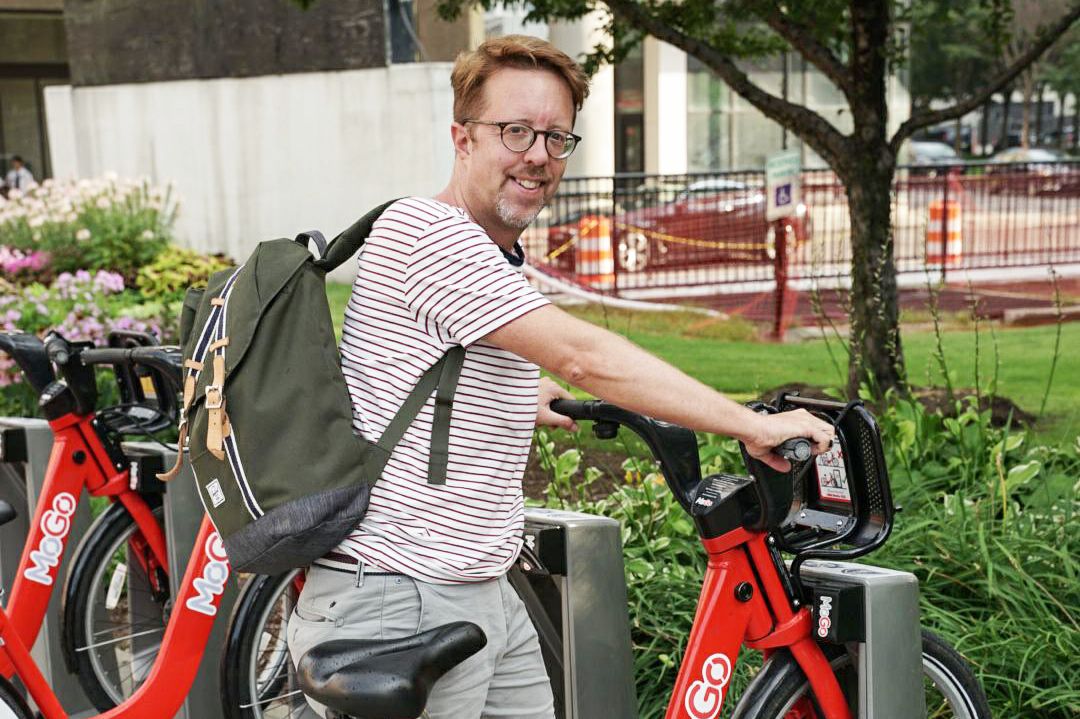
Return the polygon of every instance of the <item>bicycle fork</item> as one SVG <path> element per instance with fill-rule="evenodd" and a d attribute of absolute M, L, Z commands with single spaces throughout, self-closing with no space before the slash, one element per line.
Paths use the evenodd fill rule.
<path fill-rule="evenodd" d="M 850 710 L 828 661 L 811 635 L 811 612 L 805 607 L 795 608 L 780 579 L 765 541 L 765 535 L 739 529 L 714 539 L 702 540 L 709 555 L 707 569 L 687 648 L 665 719 L 713 719 L 718 716 L 728 691 L 739 649 L 743 645 L 767 652 L 784 647 L 789 649 L 807 677 L 825 719 L 852 719 Z"/>

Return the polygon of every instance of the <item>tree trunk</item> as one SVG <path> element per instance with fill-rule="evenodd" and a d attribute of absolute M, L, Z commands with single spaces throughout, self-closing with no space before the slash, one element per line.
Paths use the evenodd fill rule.
<path fill-rule="evenodd" d="M 1035 118 L 1035 145 L 1041 145 L 1043 136 L 1043 108 L 1044 84 L 1039 82 L 1036 91 Z"/>
<path fill-rule="evenodd" d="M 1030 143 L 1029 139 L 1031 122 L 1031 102 L 1033 91 L 1033 84 L 1030 71 L 1025 71 L 1022 76 L 1022 124 L 1020 142 L 1020 146 L 1025 149 L 1029 149 Z"/>
<path fill-rule="evenodd" d="M 979 140 L 980 148 L 979 156 L 988 156 L 989 136 L 989 116 L 992 105 L 992 101 L 989 97 L 983 107 L 980 128 Z"/>
<path fill-rule="evenodd" d="M 954 150 L 959 156 L 962 152 L 962 118 L 958 117 L 954 123 L 954 130 L 955 134 L 954 139 Z"/>
<path fill-rule="evenodd" d="M 1058 98 L 1059 104 L 1057 118 L 1057 125 L 1056 129 L 1057 141 L 1056 145 L 1058 149 L 1063 151 L 1065 148 L 1065 133 L 1066 105 L 1068 97 L 1068 93 L 1062 92 L 1058 92 Z"/>
<path fill-rule="evenodd" d="M 894 166 L 876 162 L 869 153 L 846 181 L 851 227 L 852 255 L 851 355 L 848 390 L 853 397 L 861 384 L 868 384 L 875 395 L 880 396 L 889 388 L 903 389 L 905 385 L 904 361 L 899 328 L 899 305 L 891 217 L 891 189 Z"/>
<path fill-rule="evenodd" d="M 864 383 L 879 397 L 892 388 L 904 390 L 904 366 L 900 341 L 898 299 L 891 222 L 891 189 L 896 159 L 887 141 L 886 60 L 885 51 L 890 25 L 890 3 L 884 2 L 851 3 L 852 58 L 851 62 L 852 80 L 851 106 L 855 127 L 849 138 L 850 149 L 839 168 L 848 195 L 852 245 L 851 330 L 848 390 L 853 397 Z"/>
<path fill-rule="evenodd" d="M 1009 118 L 1011 107 L 1012 88 L 1008 87 L 1002 90 L 1003 100 L 1003 112 L 1001 124 L 1001 131 L 999 141 L 995 146 L 995 153 L 1008 147 L 1009 125 Z"/>
<path fill-rule="evenodd" d="M 1080 149 L 1080 95 L 1074 92 L 1073 95 L 1073 105 L 1072 148 L 1074 152 Z"/>

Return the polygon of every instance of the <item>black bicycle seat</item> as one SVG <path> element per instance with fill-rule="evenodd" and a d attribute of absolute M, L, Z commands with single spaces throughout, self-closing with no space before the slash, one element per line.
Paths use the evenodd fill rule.
<path fill-rule="evenodd" d="M 299 685 L 304 694 L 334 711 L 358 719 L 413 719 L 423 713 L 431 687 L 446 672 L 478 651 L 486 645 L 486 637 L 480 627 L 470 622 L 453 622 L 413 636 L 390 640 L 333 640 L 317 645 L 305 653 L 298 664 Z"/>
<path fill-rule="evenodd" d="M 16 518 L 17 513 L 13 506 L 6 501 L 0 500 L 0 527 Z"/>

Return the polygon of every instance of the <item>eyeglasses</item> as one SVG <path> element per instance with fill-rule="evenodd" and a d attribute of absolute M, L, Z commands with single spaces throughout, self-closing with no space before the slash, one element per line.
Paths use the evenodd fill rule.
<path fill-rule="evenodd" d="M 534 144 L 538 135 L 545 135 L 545 148 L 552 159 L 565 159 L 571 155 L 582 138 L 572 133 L 556 130 L 538 130 L 519 122 L 494 122 L 466 119 L 461 124 L 472 123 L 499 127 L 502 142 L 507 149 L 517 153 L 527 152 Z"/>

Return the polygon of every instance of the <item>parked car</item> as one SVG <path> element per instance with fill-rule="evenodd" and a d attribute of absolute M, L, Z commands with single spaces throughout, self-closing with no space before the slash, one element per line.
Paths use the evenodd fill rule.
<path fill-rule="evenodd" d="M 1034 147 L 1030 148 L 1010 148 L 995 155 L 986 166 L 985 173 L 988 177 L 989 189 L 994 192 L 1035 195 L 1054 194 L 1080 195 L 1080 163 L 1070 162 L 1067 156 L 1055 149 Z"/>
<path fill-rule="evenodd" d="M 743 182 L 724 178 L 709 178 L 692 182 L 679 191 L 662 193 L 665 200 L 642 205 L 628 197 L 622 197 L 610 217 L 612 248 L 618 272 L 637 272 L 649 269 L 685 267 L 719 263 L 753 263 L 770 262 L 775 260 L 777 223 L 766 222 L 764 189 Z M 566 251 L 576 243 L 587 214 L 577 213 L 560 217 L 554 212 L 548 231 L 548 257 L 561 269 L 572 271 L 574 253 Z M 811 234 L 811 222 L 806 204 L 799 203 L 794 215 L 783 224 L 788 241 L 796 245 L 808 240 Z M 643 196 L 649 198 L 658 197 L 654 192 Z"/>
<path fill-rule="evenodd" d="M 957 165 L 963 162 L 952 146 L 938 141 L 913 141 L 907 143 L 900 159 L 902 164 L 908 165 L 913 173 L 934 176 L 948 165 Z"/>

